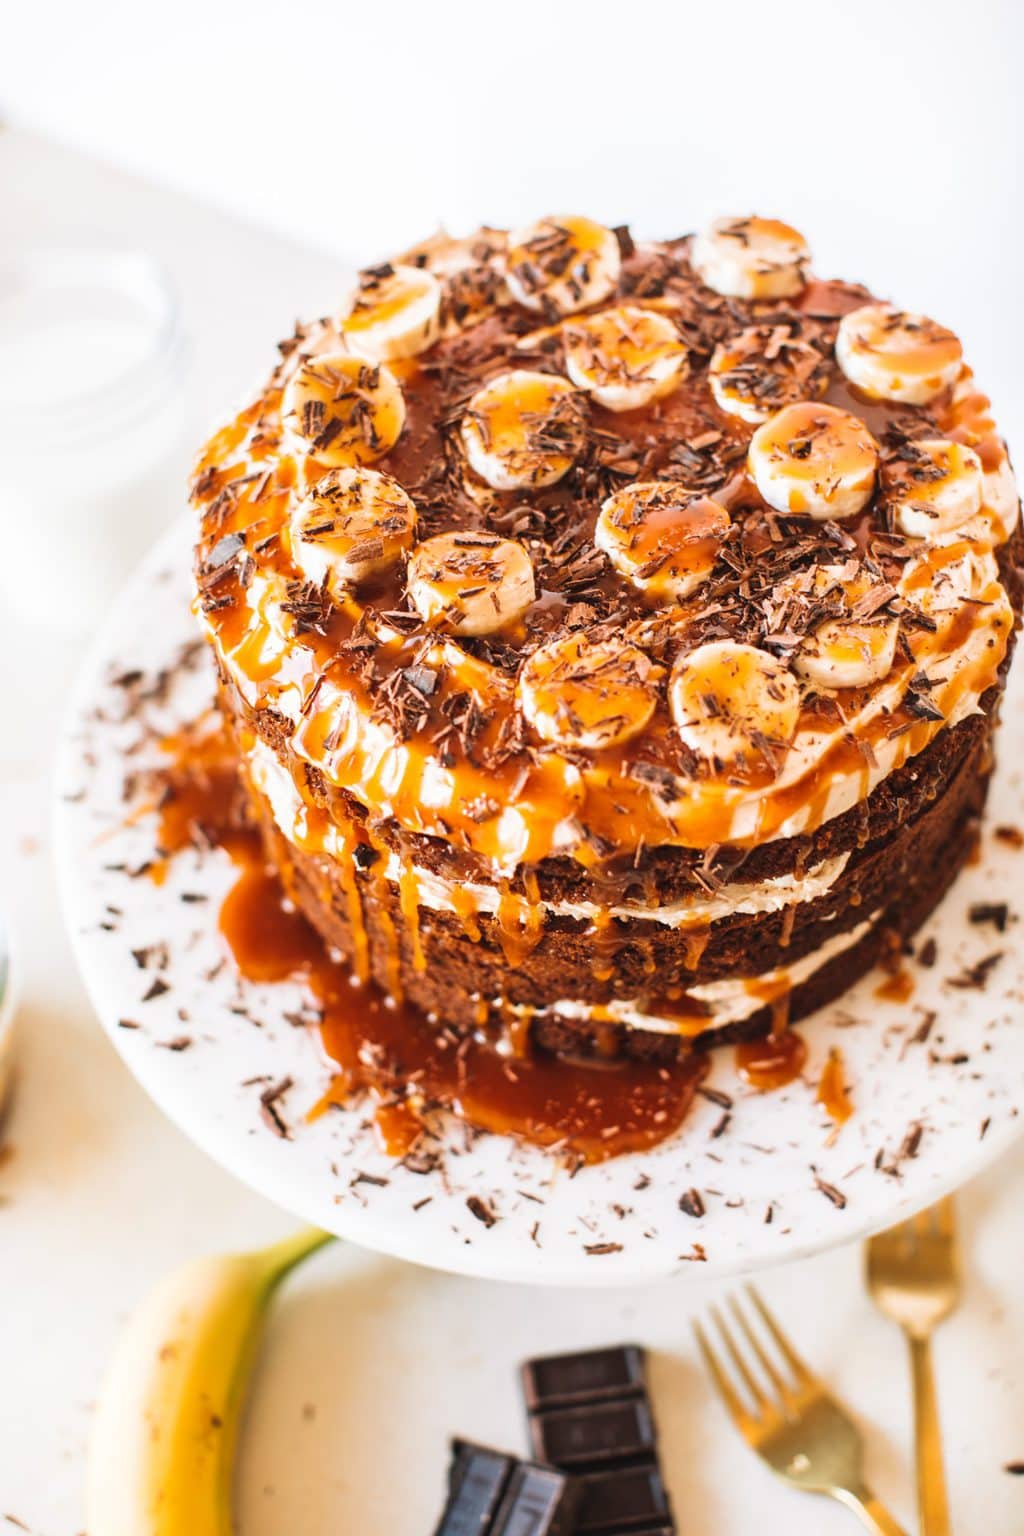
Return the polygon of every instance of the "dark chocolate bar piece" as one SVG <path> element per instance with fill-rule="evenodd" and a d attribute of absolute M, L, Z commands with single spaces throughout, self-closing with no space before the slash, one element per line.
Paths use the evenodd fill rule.
<path fill-rule="evenodd" d="M 611 1463 L 631 1460 L 652 1455 L 655 1447 L 655 1431 L 648 1403 L 645 1398 L 631 1398 L 533 1414 L 529 1420 L 534 1454 L 538 1460 L 574 1471 L 601 1468 Z"/>
<path fill-rule="evenodd" d="M 651 1527 L 631 1528 L 627 1533 L 623 1531 L 623 1536 L 678 1536 L 675 1526 L 668 1524 Z"/>
<path fill-rule="evenodd" d="M 676 1536 L 669 1500 L 656 1457 L 656 1433 L 646 1385 L 646 1352 L 637 1345 L 620 1345 L 585 1352 L 532 1359 L 522 1367 L 522 1381 L 534 1456 L 578 1476 L 582 1491 L 575 1536 Z"/>
<path fill-rule="evenodd" d="M 581 1478 L 582 1493 L 576 1525 L 577 1536 L 599 1536 L 637 1531 L 637 1536 L 671 1521 L 669 1500 L 657 1462 L 652 1458 L 633 1467 L 619 1467 L 607 1472 L 588 1474 Z"/>
<path fill-rule="evenodd" d="M 575 1519 L 580 1497 L 579 1484 L 552 1468 L 523 1462 L 516 1465 L 509 1480 L 505 1494 L 492 1526 L 490 1536 L 568 1536 L 575 1530 Z"/>
<path fill-rule="evenodd" d="M 449 1472 L 449 1495 L 447 1503 L 434 1536 L 490 1536 L 493 1520 L 516 1465 L 515 1459 L 493 1449 L 463 1441 L 453 1443 L 453 1457 Z"/>
<path fill-rule="evenodd" d="M 541 1357 L 528 1361 L 522 1368 L 522 1381 L 527 1409 L 532 1412 L 582 1403 L 642 1394 L 645 1390 L 644 1351 L 639 1346 L 623 1345 L 570 1354 Z"/>

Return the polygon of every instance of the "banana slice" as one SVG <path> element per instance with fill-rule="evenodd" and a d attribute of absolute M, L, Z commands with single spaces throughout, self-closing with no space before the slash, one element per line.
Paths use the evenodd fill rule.
<path fill-rule="evenodd" d="M 494 633 L 517 621 L 536 598 L 531 558 L 521 544 L 487 533 L 469 531 L 436 535 L 420 544 L 409 559 L 407 585 L 410 601 L 423 618 L 457 635 L 475 636 Z"/>
<path fill-rule="evenodd" d="M 615 290 L 620 275 L 621 261 L 619 243 L 613 231 L 584 217 L 547 217 L 530 226 L 510 233 L 506 261 L 506 282 L 514 298 L 524 307 L 554 316 L 569 314 L 603 301 Z"/>
<path fill-rule="evenodd" d="M 498 376 L 472 396 L 461 423 L 461 438 L 471 469 L 495 490 L 535 489 L 555 484 L 567 474 L 584 446 L 586 421 L 582 398 L 568 381 L 555 375 L 518 369 Z"/>
<path fill-rule="evenodd" d="M 595 751 L 624 742 L 644 730 L 657 705 L 656 683 L 664 673 L 645 652 L 618 639 L 594 641 L 578 631 L 540 646 L 525 662 L 520 673 L 518 692 L 523 715 L 542 739 L 553 744 Z"/>
<path fill-rule="evenodd" d="M 334 353 L 306 359 L 288 381 L 282 394 L 281 418 L 287 437 L 296 451 L 312 457 L 329 468 L 371 463 L 386 454 L 398 440 L 405 422 L 405 406 L 402 391 L 394 376 L 384 367 L 365 358 L 349 354 Z"/>
<path fill-rule="evenodd" d="M 889 605 L 884 594 L 880 608 L 878 583 L 853 555 L 844 563 L 824 564 L 796 572 L 781 584 L 780 593 L 785 605 L 775 617 L 776 626 L 799 632 L 811 627 L 791 657 L 795 672 L 821 689 L 862 688 L 885 679 L 894 665 L 899 632 L 899 619 L 881 610 Z"/>
<path fill-rule="evenodd" d="M 800 233 L 781 221 L 752 216 L 745 218 L 719 218 L 708 229 L 694 237 L 691 250 L 691 262 L 703 283 L 722 295 L 747 299 L 787 297 L 799 293 L 806 283 L 810 254 L 808 246 Z"/>
<path fill-rule="evenodd" d="M 444 335 L 456 335 L 490 316 L 500 307 L 511 301 L 502 272 L 485 262 L 454 272 L 445 279 L 442 318 Z"/>
<path fill-rule="evenodd" d="M 394 565 L 413 544 L 417 520 L 416 506 L 396 480 L 370 468 L 350 467 L 329 471 L 293 509 L 290 520 L 290 538 L 293 557 L 306 578 L 321 586 L 324 581 L 332 594 L 339 598 L 347 589 Z"/>
<path fill-rule="evenodd" d="M 375 361 L 414 357 L 431 345 L 438 335 L 443 285 L 433 273 L 423 268 L 399 264 L 386 264 L 360 274 L 359 287 L 340 326 L 343 336 L 360 355 Z"/>
<path fill-rule="evenodd" d="M 804 402 L 785 407 L 760 427 L 751 438 L 747 467 L 763 499 L 776 511 L 809 515 L 817 520 L 840 519 L 854 515 L 871 500 L 878 463 L 878 446 L 862 420 L 831 405 Z"/>
<path fill-rule="evenodd" d="M 828 380 L 828 365 L 821 352 L 803 337 L 798 322 L 754 326 L 719 344 L 712 357 L 709 373 L 711 391 L 720 409 L 749 423 L 760 423 L 785 406 L 817 398 L 824 393 Z"/>
<path fill-rule="evenodd" d="M 687 492 L 672 482 L 639 482 L 624 488 L 604 501 L 595 528 L 594 541 L 608 556 L 617 571 L 639 589 L 680 600 L 695 590 L 711 572 L 732 523 L 727 511 L 714 500 Z"/>
<path fill-rule="evenodd" d="M 962 346 L 954 333 L 925 316 L 899 311 L 888 304 L 866 305 L 845 315 L 839 323 L 835 351 L 840 367 L 850 382 L 869 396 L 910 404 L 925 404 L 956 380 L 962 364 Z"/>
<path fill-rule="evenodd" d="M 705 642 L 677 660 L 670 679 L 669 700 L 676 727 L 683 742 L 704 758 L 724 765 L 751 754 L 761 756 L 789 745 L 795 732 L 800 712 L 800 691 L 796 679 L 781 661 L 752 645 L 729 641 Z"/>
<path fill-rule="evenodd" d="M 908 536 L 925 538 L 954 530 L 979 512 L 984 500 L 984 473 L 979 455 L 968 446 L 946 439 L 927 439 L 905 444 L 899 458 L 887 462 L 882 469 L 882 488 L 899 528 Z"/>
<path fill-rule="evenodd" d="M 955 532 L 936 537 L 920 547 L 920 552 L 905 563 L 899 582 L 899 592 L 911 611 L 922 614 L 936 626 L 938 634 L 947 633 L 949 625 L 972 614 L 976 621 L 983 615 L 976 605 L 981 593 L 992 584 L 996 569 L 992 551 L 972 539 L 959 537 Z M 914 631 L 912 616 L 908 645 L 915 655 L 924 650 L 931 636 Z"/>
<path fill-rule="evenodd" d="M 803 677 L 818 687 L 829 689 L 864 687 L 883 680 L 894 666 L 899 628 L 899 620 L 886 618 L 870 621 L 826 620 L 804 641 L 794 657 L 793 667 Z"/>
<path fill-rule="evenodd" d="M 688 367 L 688 352 L 672 322 L 665 316 L 635 306 L 620 306 L 567 324 L 564 329 L 566 371 L 571 381 L 612 412 L 636 410 L 670 393 L 685 375 Z"/>
<path fill-rule="evenodd" d="M 445 279 L 458 272 L 502 260 L 508 244 L 507 232 L 484 225 L 469 237 L 452 237 L 440 230 L 404 253 L 398 258 L 402 263 L 419 268 L 425 266 L 440 278 Z"/>

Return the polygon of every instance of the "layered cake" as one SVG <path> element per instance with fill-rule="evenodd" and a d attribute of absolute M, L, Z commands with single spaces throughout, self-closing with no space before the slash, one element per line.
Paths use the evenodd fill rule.
<path fill-rule="evenodd" d="M 217 664 L 222 710 L 236 741 L 249 809 L 289 897 L 361 981 L 414 1008 L 430 1028 L 515 1052 L 675 1061 L 724 1041 L 757 1037 L 835 997 L 923 923 L 970 854 L 992 764 L 993 730 L 1021 601 L 1019 505 L 1007 453 L 952 332 L 849 283 L 815 277 L 806 241 L 790 226 L 760 217 L 721 219 L 696 236 L 645 244 L 584 218 L 565 217 L 459 240 L 442 237 L 364 272 L 337 312 L 296 330 L 261 393 L 203 450 L 194 480 L 196 607 Z"/>

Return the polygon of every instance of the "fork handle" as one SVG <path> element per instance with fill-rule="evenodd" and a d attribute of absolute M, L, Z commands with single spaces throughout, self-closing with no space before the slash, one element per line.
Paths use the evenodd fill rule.
<path fill-rule="evenodd" d="M 915 1441 L 919 1521 L 922 1536 L 949 1536 L 950 1528 L 937 1400 L 932 1364 L 930 1338 L 908 1336 L 911 1359 L 915 1425 Z"/>
<path fill-rule="evenodd" d="M 907 1536 L 906 1530 L 900 1526 L 889 1512 L 865 1485 L 855 1489 L 834 1489 L 834 1496 L 855 1513 L 866 1528 L 876 1536 Z"/>

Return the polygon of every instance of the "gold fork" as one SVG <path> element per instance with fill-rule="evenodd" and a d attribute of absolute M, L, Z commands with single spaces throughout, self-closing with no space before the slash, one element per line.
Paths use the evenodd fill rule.
<path fill-rule="evenodd" d="M 871 1239 L 867 1245 L 867 1285 L 879 1309 L 901 1326 L 909 1342 L 912 1369 L 919 1518 L 922 1536 L 949 1536 L 950 1529 L 937 1402 L 931 1359 L 930 1336 L 936 1326 L 947 1317 L 959 1300 L 960 1284 L 953 1200 L 948 1198 L 912 1219 Z"/>
<path fill-rule="evenodd" d="M 802 1361 L 752 1286 L 745 1287 L 750 1300 L 787 1369 L 785 1375 L 768 1353 L 735 1297 L 729 1305 L 748 1350 L 747 1357 L 719 1309 L 712 1306 L 711 1314 L 746 1395 L 740 1393 L 698 1322 L 693 1325 L 703 1359 L 730 1415 L 746 1441 L 777 1475 L 797 1488 L 834 1498 L 852 1510 L 875 1536 L 906 1536 L 903 1530 L 867 1487 L 862 1471 L 863 1451 L 861 1436 L 846 1411 Z"/>

